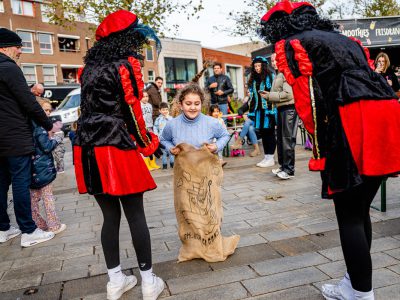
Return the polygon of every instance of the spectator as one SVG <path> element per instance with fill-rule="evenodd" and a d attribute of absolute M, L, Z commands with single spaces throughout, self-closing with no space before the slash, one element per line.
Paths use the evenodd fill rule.
<path fill-rule="evenodd" d="M 222 116 L 222 112 L 220 110 L 218 105 L 216 104 L 214 104 L 210 106 L 209 111 L 209 116 L 210 116 L 217 119 L 220 124 L 226 129 L 226 127 L 225 123 L 221 117 Z M 223 151 L 221 150 L 222 151 L 218 151 L 218 156 L 222 167 L 223 167 L 228 163 L 224 161 L 223 160 Z M 216 142 L 216 139 L 215 140 Z"/>
<path fill-rule="evenodd" d="M 380 52 L 377 56 L 375 60 L 375 72 L 379 73 L 388 83 L 392 88 L 394 92 L 398 92 L 400 88 L 400 85 L 397 77 L 393 70 L 391 69 L 390 64 L 390 60 L 387 54 L 383 52 Z"/>
<path fill-rule="evenodd" d="M 270 102 L 275 104 L 277 108 L 277 146 L 278 160 L 280 167 L 272 170 L 272 173 L 282 179 L 289 179 L 294 177 L 295 169 L 295 149 L 297 133 L 298 123 L 299 118 L 295 110 L 293 94 L 292 88 L 287 82 L 282 72 L 278 72 L 276 64 L 276 54 L 274 53 L 271 57 L 271 65 L 276 71 L 276 76 L 273 81 L 271 91 L 266 94 L 266 99 Z"/>
<path fill-rule="evenodd" d="M 44 92 L 44 86 L 42 84 L 38 83 L 33 85 L 32 84 L 31 91 L 36 97 L 41 97 Z"/>
<path fill-rule="evenodd" d="M 206 84 L 211 96 L 211 104 L 217 104 L 224 115 L 228 114 L 228 96 L 234 92 L 234 90 L 230 78 L 222 73 L 222 64 L 218 63 L 214 63 L 213 69 L 214 75 L 209 78 Z"/>
<path fill-rule="evenodd" d="M 169 114 L 169 110 L 168 105 L 165 101 L 160 104 L 160 115 L 156 120 L 154 124 L 154 133 L 160 137 L 166 125 L 169 121 L 173 119 Z M 162 159 L 163 169 L 167 169 L 167 158 L 169 155 L 170 161 L 170 167 L 173 168 L 174 166 L 174 156 L 164 149 L 162 149 L 163 155 L 162 154 Z"/>
<path fill-rule="evenodd" d="M 156 76 L 155 82 L 151 82 L 147 88 L 146 89 L 147 92 L 149 97 L 149 101 L 148 102 L 152 105 L 153 109 L 153 122 L 160 114 L 159 109 L 159 105 L 160 105 L 162 101 L 161 90 L 163 83 L 163 78 L 158 76 L 157 78 Z"/>
<path fill-rule="evenodd" d="M 31 119 L 48 131 L 58 129 L 62 126 L 57 122 L 53 125 L 31 92 L 21 70 L 16 63 L 21 54 L 22 40 L 17 34 L 5 28 L 0 28 L 0 35 L 0 152 L 0 244 L 22 233 L 21 242 L 21 247 L 28 247 L 54 238 L 54 232 L 45 232 L 37 228 L 32 218 L 31 203 L 29 188 L 31 181 L 31 156 L 34 150 Z M 14 210 L 19 229 L 10 226 L 10 221 L 7 211 L 7 195 L 10 184 L 12 183 Z"/>

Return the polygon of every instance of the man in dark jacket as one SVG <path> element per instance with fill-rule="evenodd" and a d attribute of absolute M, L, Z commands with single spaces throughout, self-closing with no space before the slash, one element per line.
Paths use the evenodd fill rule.
<path fill-rule="evenodd" d="M 213 67 L 214 76 L 211 76 L 208 80 L 206 86 L 210 92 L 211 98 L 211 104 L 218 104 L 219 107 L 222 113 L 225 115 L 228 113 L 228 95 L 232 94 L 234 91 L 230 78 L 222 73 L 222 65 L 219 63 L 215 63 Z"/>
<path fill-rule="evenodd" d="M 5 28 L 0 28 L 0 35 L 0 244 L 22 233 L 21 240 L 21 246 L 28 247 L 38 243 L 46 241 L 54 237 L 54 233 L 43 231 L 37 227 L 32 219 L 30 195 L 29 187 L 31 183 L 31 156 L 34 149 L 31 124 L 31 119 L 48 131 L 57 129 L 61 124 L 53 125 L 31 92 L 21 70 L 15 62 L 21 54 L 22 41 L 17 34 Z M 7 211 L 7 195 L 10 184 L 12 183 L 14 208 L 17 222 L 20 230 L 10 226 L 10 221 Z"/>
<path fill-rule="evenodd" d="M 159 109 L 159 107 L 162 101 L 161 93 L 160 91 L 162 87 L 163 83 L 163 78 L 158 76 L 157 78 L 156 76 L 155 82 L 151 82 L 147 88 L 146 89 L 147 94 L 148 92 L 149 99 L 148 103 L 152 104 L 153 110 L 153 123 L 160 114 Z"/>

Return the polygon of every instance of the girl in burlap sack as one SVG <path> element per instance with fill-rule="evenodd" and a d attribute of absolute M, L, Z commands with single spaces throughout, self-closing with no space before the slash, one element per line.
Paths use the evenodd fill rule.
<path fill-rule="evenodd" d="M 196 258 L 202 258 L 209 262 L 223 261 L 234 252 L 240 239 L 237 235 L 225 238 L 221 235 L 222 206 L 220 192 L 223 176 L 223 171 L 216 154 L 223 149 L 230 137 L 228 132 L 216 119 L 201 113 L 202 104 L 204 100 L 204 93 L 197 84 L 191 83 L 182 89 L 178 97 L 179 104 L 183 113 L 176 118 L 168 122 L 160 138 L 161 142 L 170 153 L 176 156 L 174 171 L 174 201 L 179 231 L 179 236 L 182 242 L 178 260 L 184 261 Z"/>

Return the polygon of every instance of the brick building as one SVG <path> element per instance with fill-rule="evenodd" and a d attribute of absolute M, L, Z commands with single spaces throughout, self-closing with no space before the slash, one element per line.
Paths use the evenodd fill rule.
<path fill-rule="evenodd" d="M 250 67 L 251 63 L 251 58 L 247 56 L 236 54 L 229 52 L 214 49 L 206 48 L 202 48 L 203 61 L 207 61 L 218 62 L 222 64 L 223 69 L 224 73 L 230 77 L 233 86 L 235 90 L 234 97 L 242 99 L 245 97 L 247 90 L 246 86 L 247 80 L 247 74 L 246 70 Z M 205 75 L 205 79 L 213 75 L 212 67 L 210 67 Z"/>

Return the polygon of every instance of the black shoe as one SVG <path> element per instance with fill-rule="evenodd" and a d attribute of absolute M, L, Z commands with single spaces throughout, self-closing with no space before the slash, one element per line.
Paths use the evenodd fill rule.
<path fill-rule="evenodd" d="M 174 163 L 170 163 L 170 167 L 173 168 L 174 168 Z"/>
<path fill-rule="evenodd" d="M 167 169 L 167 164 L 163 164 L 163 168 L 161 169 Z"/>

